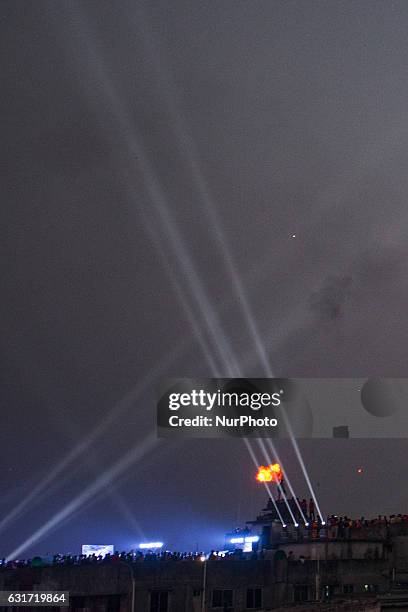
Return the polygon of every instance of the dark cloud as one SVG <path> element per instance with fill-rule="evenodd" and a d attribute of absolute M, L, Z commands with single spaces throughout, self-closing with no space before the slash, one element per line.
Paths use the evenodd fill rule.
<path fill-rule="evenodd" d="M 353 282 L 351 277 L 329 277 L 320 290 L 311 296 L 311 309 L 323 322 L 328 320 L 332 321 L 342 316 L 348 296 L 350 296 Z"/>

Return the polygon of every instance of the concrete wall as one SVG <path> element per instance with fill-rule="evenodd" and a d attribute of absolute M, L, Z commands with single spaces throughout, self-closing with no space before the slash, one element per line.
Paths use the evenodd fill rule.
<path fill-rule="evenodd" d="M 285 544 L 281 544 L 280 547 L 288 555 L 291 550 L 296 560 L 301 556 L 311 559 L 359 559 L 382 558 L 385 554 L 385 550 L 384 543 L 380 541 L 372 542 L 357 540 L 341 540 L 337 541 L 331 540 L 316 542 L 298 542 Z M 403 552 L 408 560 L 408 550 Z"/>

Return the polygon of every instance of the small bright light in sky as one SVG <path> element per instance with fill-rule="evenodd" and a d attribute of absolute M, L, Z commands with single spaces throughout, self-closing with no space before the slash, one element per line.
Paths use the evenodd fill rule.
<path fill-rule="evenodd" d="M 293 239 L 296 238 L 296 234 L 294 234 L 296 233 L 292 234 L 292 236 L 291 236 Z"/>
<path fill-rule="evenodd" d="M 363 469 L 364 468 L 360 467 L 357 469 L 357 473 L 359 474 L 362 474 L 363 473 Z"/>

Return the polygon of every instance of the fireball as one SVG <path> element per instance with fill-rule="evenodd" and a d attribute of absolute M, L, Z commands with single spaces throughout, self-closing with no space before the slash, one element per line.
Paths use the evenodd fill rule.
<path fill-rule="evenodd" d="M 276 464 L 271 464 L 267 466 L 260 466 L 256 475 L 256 479 L 260 482 L 264 483 L 265 482 L 274 482 L 278 484 L 282 481 L 283 473 L 281 467 L 278 463 L 274 463 Z"/>

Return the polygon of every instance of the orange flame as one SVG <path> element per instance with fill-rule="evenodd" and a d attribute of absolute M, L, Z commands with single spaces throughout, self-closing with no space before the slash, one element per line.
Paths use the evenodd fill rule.
<path fill-rule="evenodd" d="M 280 483 L 283 477 L 283 473 L 281 467 L 278 463 L 267 466 L 260 466 L 256 475 L 256 479 L 260 482 L 271 482 Z"/>

